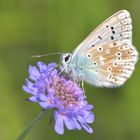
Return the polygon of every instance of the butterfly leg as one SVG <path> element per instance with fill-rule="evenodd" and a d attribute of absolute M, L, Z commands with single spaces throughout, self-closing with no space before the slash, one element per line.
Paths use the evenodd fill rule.
<path fill-rule="evenodd" d="M 84 80 L 82 78 L 81 84 L 84 96 L 85 95 L 86 97 L 85 93 L 84 84 Z"/>
<path fill-rule="evenodd" d="M 49 72 L 53 70 L 59 66 L 60 66 L 60 63 L 57 64 L 57 65 L 49 70 Z"/>
<path fill-rule="evenodd" d="M 60 67 L 60 72 L 57 74 L 59 75 L 63 72 L 65 71 L 66 67 Z"/>

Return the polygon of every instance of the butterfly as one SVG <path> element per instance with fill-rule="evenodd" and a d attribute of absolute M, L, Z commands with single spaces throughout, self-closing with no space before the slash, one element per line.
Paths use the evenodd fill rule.
<path fill-rule="evenodd" d="M 127 79 L 129 79 L 135 68 L 135 65 L 138 59 L 138 53 L 136 49 L 132 44 L 132 21 L 129 12 L 126 10 L 122 10 L 118 12 L 117 12 L 107 19 L 105 21 L 89 34 L 87 38 L 71 53 L 63 53 L 61 56 L 61 63 L 65 73 L 72 79 L 75 81 L 84 81 L 98 87 L 117 87 L 123 85 Z"/>

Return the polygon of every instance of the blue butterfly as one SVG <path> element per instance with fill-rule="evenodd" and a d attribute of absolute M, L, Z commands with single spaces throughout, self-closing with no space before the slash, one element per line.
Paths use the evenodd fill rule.
<path fill-rule="evenodd" d="M 62 67 L 64 71 L 69 77 L 75 81 L 81 81 L 81 80 L 96 86 L 101 87 L 117 87 L 122 85 L 131 75 L 135 68 L 135 65 L 137 61 L 138 57 L 138 53 L 136 49 L 132 44 L 132 21 L 129 12 L 125 10 L 122 10 L 116 13 L 106 20 L 91 33 L 72 53 L 66 53 L 61 55 L 61 61 Z"/>

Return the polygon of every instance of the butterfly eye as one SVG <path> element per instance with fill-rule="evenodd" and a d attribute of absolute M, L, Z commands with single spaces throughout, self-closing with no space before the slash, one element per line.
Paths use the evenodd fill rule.
<path fill-rule="evenodd" d="M 67 55 L 64 59 L 66 63 L 69 59 L 71 57 L 69 56 L 71 55 Z"/>

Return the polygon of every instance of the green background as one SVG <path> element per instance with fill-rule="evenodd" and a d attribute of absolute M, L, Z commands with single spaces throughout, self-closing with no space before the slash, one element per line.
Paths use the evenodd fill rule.
<path fill-rule="evenodd" d="M 0 140 L 15 140 L 16 138 L 27 124 L 40 112 L 41 108 L 36 104 L 28 102 L 25 100 L 28 96 L 21 88 L 24 83 L 24 79 L 28 77 L 28 67 L 30 64 L 35 65 L 37 61 L 41 61 L 48 63 L 52 61 L 59 62 L 59 56 L 52 56 L 39 59 L 31 59 L 30 55 L 41 54 L 53 52 L 70 52 L 99 24 L 114 13 L 122 9 L 127 9 L 131 14 L 133 22 L 133 42 L 140 52 L 140 38 L 140 1 L 138 0 L 81 0 L 5 0 L 0 0 Z M 65 130 L 65 134 L 61 136 L 54 133 L 53 124 L 50 130 L 49 125 L 49 116 L 33 129 L 26 138 L 26 140 L 48 140 L 46 139 L 55 140 L 78 140 L 76 139 L 85 140 L 140 140 L 140 64 L 139 61 L 136 65 L 136 69 L 132 76 L 122 87 L 109 89 L 103 88 L 96 88 L 89 85 L 85 85 L 85 88 L 88 102 L 94 105 L 95 122 L 91 125 L 94 130 L 94 134 L 89 134 L 83 131 L 71 131 Z"/>

